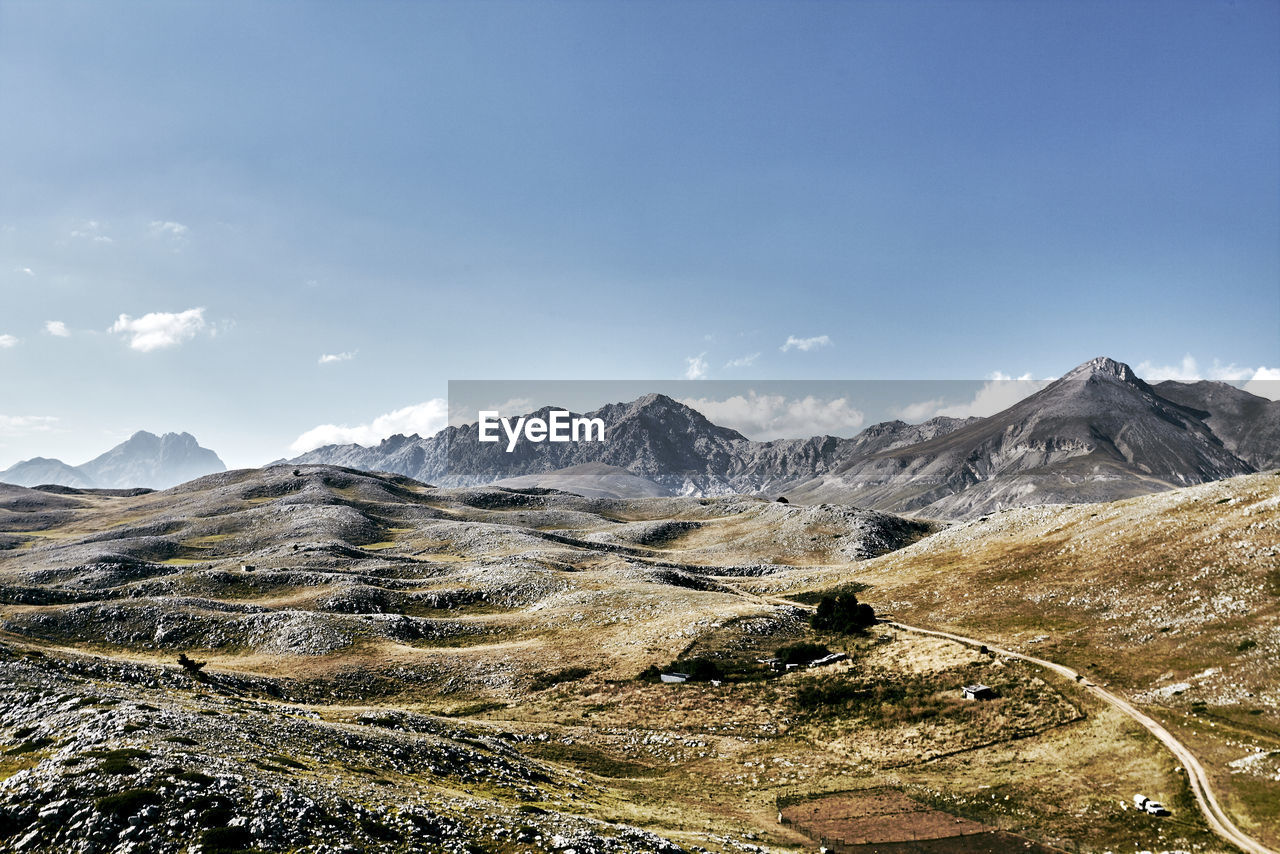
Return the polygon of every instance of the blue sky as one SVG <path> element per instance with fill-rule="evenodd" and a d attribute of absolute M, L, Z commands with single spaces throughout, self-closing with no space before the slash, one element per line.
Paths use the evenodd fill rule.
<path fill-rule="evenodd" d="M 37 453 L 79 464 L 138 429 L 190 431 L 234 466 L 273 460 L 323 424 L 336 439 L 436 423 L 448 379 L 907 378 L 1051 377 L 1102 353 L 1159 375 L 1245 379 L 1280 368 L 1280 10 L 1275 2 L 784 2 L 360 2 L 38 2 L 0 1 L 0 278 L 0 468 Z"/>

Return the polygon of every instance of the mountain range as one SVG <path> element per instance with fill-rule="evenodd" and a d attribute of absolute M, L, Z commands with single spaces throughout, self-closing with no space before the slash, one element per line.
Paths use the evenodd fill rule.
<path fill-rule="evenodd" d="M 166 433 L 160 436 L 140 430 L 127 440 L 88 462 L 74 467 L 56 459 L 38 457 L 20 462 L 0 473 L 0 482 L 23 486 L 60 485 L 78 488 L 128 489 L 142 487 L 164 489 L 210 473 L 225 471 L 226 466 L 214 451 L 201 447 L 195 437 L 187 433 Z"/>
<path fill-rule="evenodd" d="M 607 405 L 585 415 L 607 424 L 607 442 L 520 443 L 508 454 L 503 443 L 481 443 L 474 425 L 452 426 L 430 437 L 395 435 L 374 446 L 328 445 L 284 462 L 292 464 L 326 464 L 401 474 L 441 486 L 470 486 L 494 483 L 511 488 L 554 488 L 595 497 L 765 495 L 802 503 L 839 503 L 935 518 L 969 518 L 1016 505 L 1108 501 L 1280 467 L 1280 404 L 1219 381 L 1146 383 L 1124 364 L 1102 356 L 1085 363 L 1015 405 L 986 418 L 937 417 L 916 425 L 897 420 L 874 424 L 851 438 L 821 436 L 760 442 L 712 422 L 694 408 L 659 393 Z M 140 433 L 80 467 L 38 456 L 0 472 L 0 482 L 26 486 L 56 484 L 76 488 L 166 488 L 226 468 L 219 457 L 187 433 Z M 543 406 L 526 417 L 546 417 L 553 407 Z"/>
<path fill-rule="evenodd" d="M 514 487 L 551 487 L 575 491 L 575 484 L 595 495 L 720 495 L 734 493 L 786 495 L 791 501 L 849 503 L 881 510 L 940 518 L 962 518 L 1028 504 L 1108 501 L 1280 466 L 1280 404 L 1219 382 L 1146 384 L 1128 365 L 1099 356 L 1010 407 L 987 418 L 935 418 L 918 425 L 894 420 L 874 425 L 851 438 L 827 436 L 758 442 L 711 422 L 694 409 L 664 395 L 650 394 L 629 403 L 612 403 L 585 415 L 605 421 L 609 441 L 601 443 L 520 443 L 511 454 L 497 444 L 479 443 L 475 425 L 452 426 L 431 437 L 395 435 L 374 446 L 332 445 L 313 450 L 288 462 L 334 464 L 363 470 L 394 472 L 439 485 L 456 486 L 495 482 Z M 545 418 L 551 406 L 528 414 Z"/>

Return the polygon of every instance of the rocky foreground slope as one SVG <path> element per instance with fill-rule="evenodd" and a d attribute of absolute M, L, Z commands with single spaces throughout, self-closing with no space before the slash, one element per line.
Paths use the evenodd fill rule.
<path fill-rule="evenodd" d="M 966 844 L 1041 852 L 1043 847 L 1223 849 L 1205 829 L 1168 755 L 1122 718 L 1029 665 L 881 626 L 851 637 L 814 632 L 803 607 L 823 591 L 853 591 L 882 610 L 937 603 L 942 582 L 896 584 L 887 566 L 965 532 L 838 505 L 795 506 L 742 497 L 617 499 L 488 487 L 438 489 L 409 479 L 321 465 L 215 474 L 161 493 L 0 488 L 0 847 L 23 851 L 377 851 L 538 852 L 814 850 L 825 837 L 874 840 L 876 845 L 968 833 Z M 760 661 L 795 643 L 821 644 L 847 656 L 821 669 L 775 670 Z M 946 595 L 959 601 L 999 603 L 1000 581 L 965 578 L 959 565 Z M 1177 822 L 1137 819 L 1122 806 L 1137 788 L 1174 806 Z M 653 678 L 654 669 L 700 671 L 711 666 L 719 678 L 671 686 Z M 895 808 L 855 823 L 833 793 Z M 980 705 L 962 700 L 958 687 L 977 682 L 994 687 L 998 696 Z M 1204 555 L 1225 554 L 1235 540 L 1213 538 Z M 178 655 L 206 664 L 196 673 L 178 666 Z"/>

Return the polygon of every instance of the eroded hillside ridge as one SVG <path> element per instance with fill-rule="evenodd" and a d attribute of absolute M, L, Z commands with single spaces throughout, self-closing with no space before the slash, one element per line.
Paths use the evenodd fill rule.
<path fill-rule="evenodd" d="M 850 439 L 830 436 L 759 442 L 713 423 L 692 408 L 663 395 L 649 394 L 630 403 L 610 404 L 585 415 L 605 422 L 609 439 L 601 443 L 521 443 L 509 454 L 501 444 L 481 443 L 474 425 L 453 426 L 430 438 L 396 435 L 373 447 L 329 445 L 295 458 L 294 463 L 336 464 L 365 470 L 395 472 L 436 484 L 457 486 L 499 482 L 523 487 L 546 486 L 598 496 L 763 494 L 805 503 L 838 502 L 934 518 L 967 518 L 1008 507 L 1046 503 L 1101 502 L 1229 477 L 1276 464 L 1280 457 L 1280 405 L 1221 383 L 1147 385 L 1124 363 L 1100 356 L 1011 407 L 987 418 L 935 418 L 918 425 L 896 420 L 873 425 Z M 549 406 L 530 414 L 546 418 Z"/>
<path fill-rule="evenodd" d="M 468 618 L 468 607 L 511 609 L 555 602 L 570 590 L 560 569 L 580 547 L 617 557 L 619 578 L 715 590 L 718 584 L 703 574 L 756 575 L 792 565 L 862 560 L 902 547 L 929 532 L 931 526 L 879 512 L 831 505 L 803 507 L 741 497 L 625 500 L 593 499 L 545 490 L 516 491 L 490 487 L 438 489 L 398 476 L 319 466 L 281 466 L 208 475 L 168 491 L 127 498 L 128 514 L 116 496 L 0 487 L 0 565 L 11 570 L 0 586 L 0 603 L 24 606 L 5 616 L 0 629 L 31 637 L 171 650 L 250 650 L 262 654 L 317 655 L 367 645 L 467 642 L 503 636 L 502 625 Z M 498 674 L 463 673 L 460 680 L 506 678 Z M 679 562 L 664 557 L 678 546 Z"/>

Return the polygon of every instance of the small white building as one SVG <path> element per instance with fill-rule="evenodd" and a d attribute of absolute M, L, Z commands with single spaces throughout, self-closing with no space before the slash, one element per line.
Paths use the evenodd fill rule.
<path fill-rule="evenodd" d="M 995 691 L 989 687 L 981 684 L 963 686 L 962 691 L 963 698 L 977 700 L 995 698 Z"/>
<path fill-rule="evenodd" d="M 663 683 L 685 683 L 689 678 L 689 674 L 672 672 L 674 673 L 661 673 L 660 678 Z"/>

